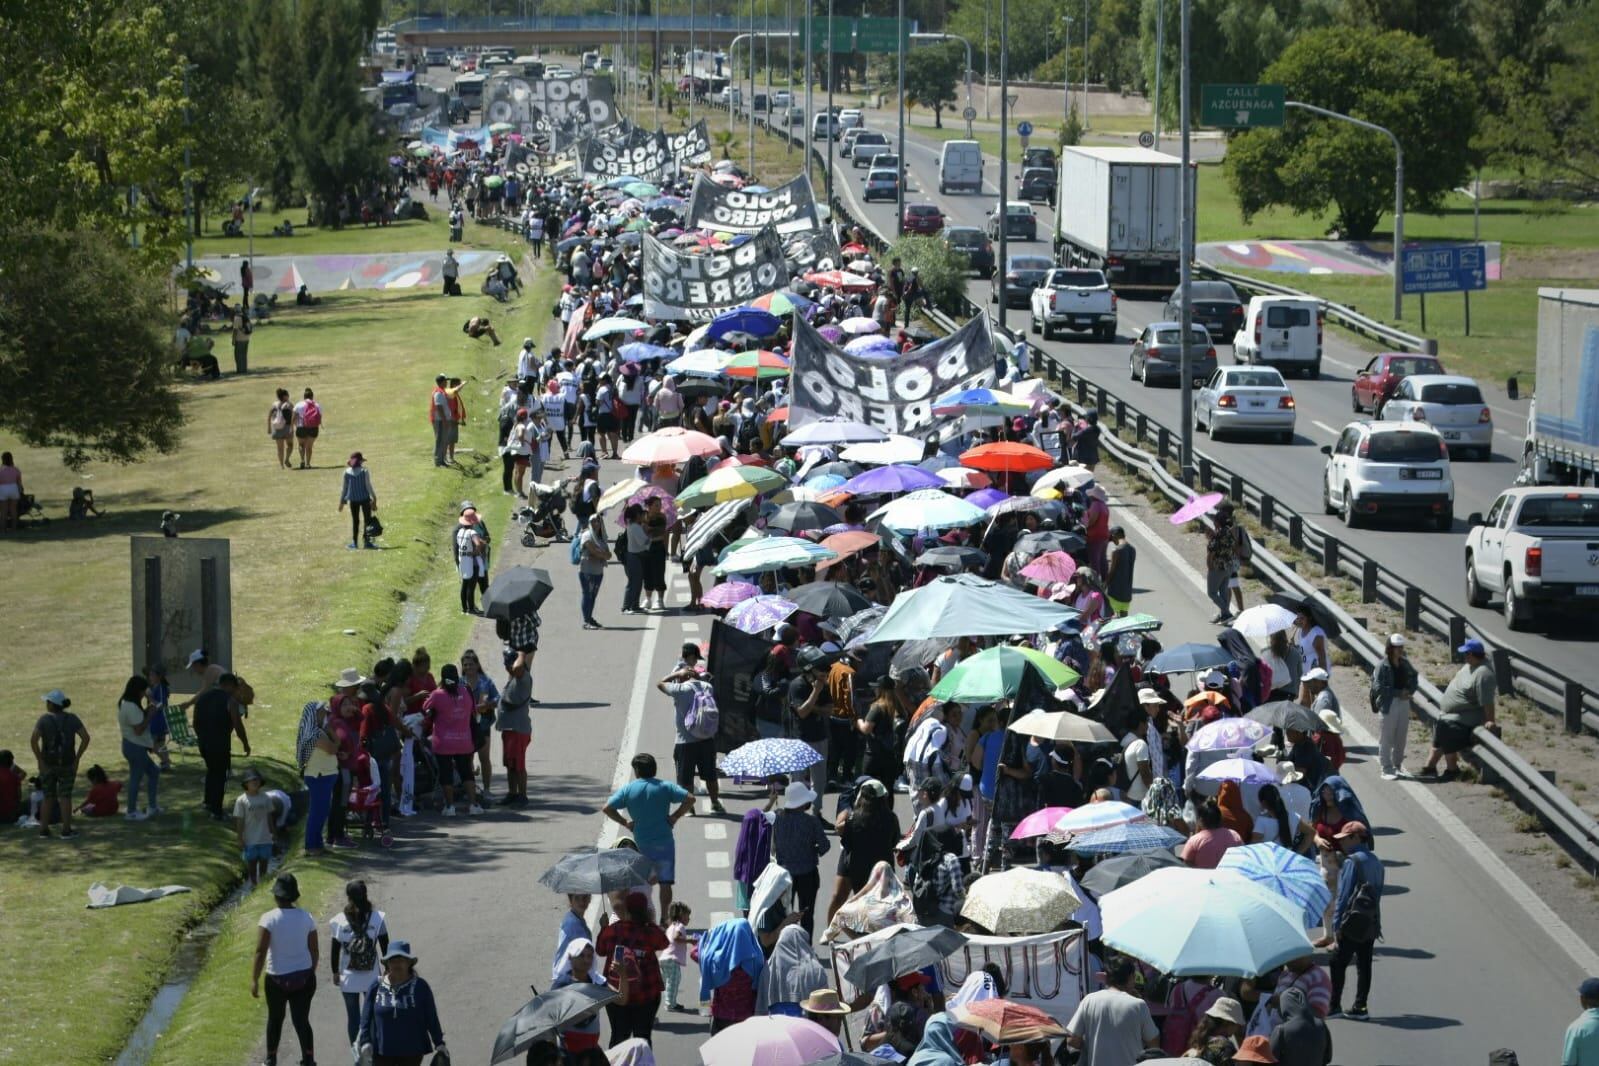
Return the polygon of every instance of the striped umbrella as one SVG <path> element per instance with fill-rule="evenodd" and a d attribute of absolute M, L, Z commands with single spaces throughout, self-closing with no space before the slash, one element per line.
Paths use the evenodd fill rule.
<path fill-rule="evenodd" d="M 742 601 L 729 610 L 725 620 L 743 633 L 756 634 L 780 624 L 799 608 L 794 602 L 775 595 L 760 595 Z"/>
<path fill-rule="evenodd" d="M 1147 817 L 1141 809 L 1129 804 L 1111 801 L 1093 803 L 1077 808 L 1056 822 L 1052 833 L 1062 835 L 1087 832 L 1134 822 L 1147 821 Z"/>
<path fill-rule="evenodd" d="M 726 361 L 722 372 L 730 377 L 745 379 L 766 379 L 787 376 L 791 370 L 788 360 L 774 352 L 762 350 L 741 353 Z"/>
<path fill-rule="evenodd" d="M 751 583 L 739 581 L 730 581 L 716 585 L 704 594 L 701 598 L 702 605 L 716 609 L 730 609 L 743 602 L 761 594 L 759 586 Z"/>
<path fill-rule="evenodd" d="M 1231 869 L 1287 900 L 1302 910 L 1306 928 L 1320 925 L 1332 895 L 1316 863 L 1274 842 L 1266 842 L 1227 849 L 1220 862 L 1219 869 Z"/>
<path fill-rule="evenodd" d="M 795 293 L 784 291 L 779 291 L 763 295 L 749 302 L 746 306 L 754 307 L 779 316 L 789 314 L 795 311 L 807 312 L 814 306 L 814 302 Z"/>
<path fill-rule="evenodd" d="M 677 498 L 677 503 L 684 508 L 700 508 L 735 500 L 746 500 L 760 494 L 775 492 L 786 486 L 786 479 L 768 468 L 754 465 L 720 467 L 685 488 Z"/>
<path fill-rule="evenodd" d="M 801 740 L 782 738 L 764 738 L 749 742 L 735 749 L 721 760 L 721 771 L 728 776 L 752 778 L 763 778 L 775 775 L 798 773 L 822 761 L 823 756 Z"/>
<path fill-rule="evenodd" d="M 714 506 L 702 513 L 682 539 L 681 550 L 684 558 L 690 558 L 703 548 L 710 545 L 729 527 L 739 520 L 748 505 L 748 500 L 735 499 Z"/>
<path fill-rule="evenodd" d="M 1116 854 L 1172 847 L 1184 841 L 1182 834 L 1166 826 L 1144 821 L 1123 824 L 1089 832 L 1074 834 L 1065 845 L 1068 850 L 1091 854 Z"/>
<path fill-rule="evenodd" d="M 820 563 L 837 557 L 835 552 L 800 538 L 788 537 L 766 537 L 744 544 L 721 559 L 715 569 L 716 574 L 739 573 L 756 573 L 790 568 L 813 567 Z"/>

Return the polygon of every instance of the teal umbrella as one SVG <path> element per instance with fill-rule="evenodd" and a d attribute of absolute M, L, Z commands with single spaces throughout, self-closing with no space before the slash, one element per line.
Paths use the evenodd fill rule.
<path fill-rule="evenodd" d="M 1035 674 L 1051 689 L 1065 687 L 1075 683 L 1081 675 L 1064 664 L 1034 649 L 1002 646 L 985 650 L 960 662 L 929 692 L 934 699 L 964 703 L 987 703 L 1015 696 L 1027 674 Z"/>
<path fill-rule="evenodd" d="M 1142 632 L 1158 630 L 1163 626 L 1161 620 L 1147 613 L 1137 613 L 1114 619 L 1101 625 L 1098 630 L 1098 634 L 1101 638 L 1125 633 Z"/>
<path fill-rule="evenodd" d="M 651 199 L 660 195 L 660 189 L 651 183 L 638 181 L 622 186 L 622 190 L 626 195 L 642 199 Z"/>
<path fill-rule="evenodd" d="M 1026 634 L 1046 632 L 1078 616 L 1076 610 L 1021 591 L 1013 587 L 966 574 L 939 577 L 931 583 L 898 596 L 868 642 L 892 642 L 942 637 Z"/>

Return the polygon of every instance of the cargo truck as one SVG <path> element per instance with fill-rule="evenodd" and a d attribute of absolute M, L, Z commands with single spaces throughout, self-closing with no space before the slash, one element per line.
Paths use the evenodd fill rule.
<path fill-rule="evenodd" d="M 1599 290 L 1540 288 L 1536 365 L 1536 393 L 1529 416 L 1521 481 L 1539 484 L 1592 485 L 1599 481 L 1599 365 Z"/>
<path fill-rule="evenodd" d="M 1061 265 L 1102 270 L 1113 288 L 1124 293 L 1143 290 L 1164 295 L 1178 283 L 1181 248 L 1179 158 L 1141 148 L 1072 147 L 1063 148 L 1057 195 L 1055 253 Z"/>

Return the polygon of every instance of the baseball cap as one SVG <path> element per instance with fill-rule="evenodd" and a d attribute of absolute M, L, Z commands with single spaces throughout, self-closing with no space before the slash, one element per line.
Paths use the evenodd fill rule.
<path fill-rule="evenodd" d="M 1365 837 L 1369 832 L 1368 827 L 1363 823 L 1356 820 L 1349 820 L 1344 823 L 1335 836 L 1335 839 L 1342 839 L 1350 837 Z"/>
<path fill-rule="evenodd" d="M 1486 651 L 1484 644 L 1478 638 L 1469 638 L 1455 650 L 1462 655 L 1468 654 L 1485 655 Z"/>
<path fill-rule="evenodd" d="M 206 652 L 202 649 L 197 649 L 188 656 L 187 665 L 192 666 L 200 662 L 206 658 Z"/>
<path fill-rule="evenodd" d="M 1164 705 L 1164 699 L 1158 691 L 1150 687 L 1145 687 L 1138 690 L 1137 696 L 1139 704 L 1145 704 Z"/>
<path fill-rule="evenodd" d="M 1212 670 L 1204 675 L 1203 682 L 1203 687 L 1208 688 L 1222 688 L 1226 683 L 1226 677 L 1219 670 Z"/>
<path fill-rule="evenodd" d="M 60 688 L 52 690 L 43 696 L 44 702 L 64 709 L 70 706 L 71 701 Z"/>
<path fill-rule="evenodd" d="M 263 781 L 264 779 L 260 772 L 254 768 L 249 768 L 242 774 L 241 783 L 247 783 L 251 781 Z"/>
<path fill-rule="evenodd" d="M 1327 681 L 1329 676 L 1326 670 L 1320 667 L 1315 667 L 1302 674 L 1301 680 L 1306 681 Z"/>
<path fill-rule="evenodd" d="M 1599 977 L 1589 977 L 1581 982 L 1578 989 L 1578 993 L 1582 998 L 1589 999 L 1599 1000 Z"/>
<path fill-rule="evenodd" d="M 1387 640 L 1387 645 L 1393 647 L 1402 647 L 1408 643 L 1402 634 L 1394 633 L 1389 636 Z"/>

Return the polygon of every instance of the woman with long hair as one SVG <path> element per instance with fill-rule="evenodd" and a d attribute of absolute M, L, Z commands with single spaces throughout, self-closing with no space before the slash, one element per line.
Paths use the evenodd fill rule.
<path fill-rule="evenodd" d="M 463 613 L 479 614 L 476 599 L 479 590 L 487 591 L 488 541 L 483 531 L 477 511 L 468 504 L 463 504 L 454 533 L 455 558 L 460 579 L 460 602 Z"/>
<path fill-rule="evenodd" d="M 439 687 L 429 694 L 422 708 L 432 719 L 433 751 L 439 762 L 440 778 L 444 793 L 443 815 L 450 818 L 456 814 L 455 793 L 457 785 L 464 788 L 469 806 L 468 813 L 476 815 L 484 812 L 477 799 L 472 757 L 475 750 L 471 721 L 477 709 L 472 691 L 461 680 L 455 664 L 447 664 L 441 669 Z"/>
<path fill-rule="evenodd" d="M 364 457 L 360 451 L 350 453 L 342 481 L 339 510 L 343 511 L 347 504 L 350 509 L 352 536 L 347 548 L 356 550 L 359 541 L 369 550 L 377 547 L 366 529 L 377 510 L 377 499 L 368 468 L 364 464 Z"/>
<path fill-rule="evenodd" d="M 1216 798 L 1217 805 L 1222 815 L 1222 824 L 1236 832 L 1241 840 L 1246 843 L 1252 840 L 1254 833 L 1254 819 L 1249 813 L 1245 805 L 1241 788 L 1237 781 L 1228 780 L 1222 782 Z"/>
<path fill-rule="evenodd" d="M 1274 843 L 1286 848 L 1293 849 L 1297 829 L 1277 787 L 1267 783 L 1259 788 L 1258 803 L 1261 809 L 1261 815 L 1254 818 L 1253 835 L 1248 843 Z"/>
<path fill-rule="evenodd" d="M 499 689 L 485 673 L 474 649 L 467 649 L 462 653 L 460 665 L 461 681 L 473 695 L 475 710 L 472 720 L 473 740 L 481 773 L 482 785 L 480 791 L 485 802 L 492 800 L 491 790 L 492 776 L 491 743 L 495 718 L 495 709 L 499 699 Z"/>
<path fill-rule="evenodd" d="M 835 825 L 839 838 L 841 852 L 834 893 L 829 905 L 827 918 L 829 922 L 850 896 L 864 887 L 878 862 L 894 863 L 894 851 L 902 835 L 900 823 L 892 808 L 891 796 L 880 780 L 873 779 L 862 782 L 849 809 L 840 814 Z"/>
<path fill-rule="evenodd" d="M 151 756 L 155 742 L 150 729 L 152 715 L 157 709 L 146 705 L 145 697 L 149 687 L 147 679 L 141 675 L 133 675 L 127 681 L 118 702 L 117 718 L 121 736 L 122 753 L 129 766 L 126 820 L 139 821 L 161 813 L 157 796 L 161 771 Z M 148 780 L 148 806 L 142 814 L 138 808 L 138 798 L 141 784 Z"/>
<path fill-rule="evenodd" d="M 384 914 L 371 904 L 366 882 L 354 879 L 345 885 L 346 901 L 342 910 L 331 919 L 329 925 L 331 971 L 343 997 L 346 1013 L 348 1039 L 354 1044 L 359 1030 L 364 996 L 368 996 L 381 978 L 380 961 L 390 942 Z"/>

